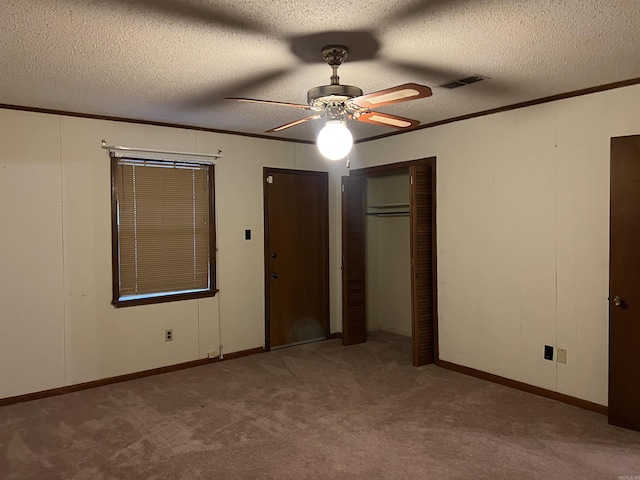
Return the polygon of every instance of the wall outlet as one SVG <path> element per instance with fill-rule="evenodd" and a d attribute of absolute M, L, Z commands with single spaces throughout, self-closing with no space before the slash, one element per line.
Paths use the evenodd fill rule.
<path fill-rule="evenodd" d="M 210 359 L 214 359 L 218 356 L 216 351 L 214 350 L 207 352 L 207 358 Z"/>
<path fill-rule="evenodd" d="M 560 347 L 557 351 L 557 362 L 559 363 L 566 364 L 567 361 L 566 357 L 567 353 L 566 349 L 560 349 Z"/>
<path fill-rule="evenodd" d="M 168 342 L 173 340 L 173 331 L 172 329 L 168 329 L 166 330 L 165 331 L 165 342 Z"/>
<path fill-rule="evenodd" d="M 553 355 L 554 347 L 549 345 L 545 345 L 544 348 L 544 359 L 552 361 L 553 359 Z"/>

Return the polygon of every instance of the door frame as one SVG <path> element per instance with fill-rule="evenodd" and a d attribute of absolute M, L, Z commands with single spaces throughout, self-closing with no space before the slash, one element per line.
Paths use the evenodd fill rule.
<path fill-rule="evenodd" d="M 403 172 L 411 173 L 411 167 L 421 165 L 430 165 L 432 172 L 432 183 L 431 187 L 432 203 L 432 223 L 431 227 L 432 237 L 432 256 L 433 308 L 434 364 L 439 361 L 438 309 L 437 266 L 437 222 L 436 218 L 437 206 L 436 183 L 436 157 L 425 158 L 351 170 L 348 175 L 356 175 L 361 176 L 365 179 L 371 176 L 379 176 Z M 414 311 L 415 305 L 412 292 L 412 344 L 415 337 L 415 332 L 417 317 Z M 411 224 L 411 242 L 414 243 L 416 234 L 414 226 Z M 412 360 L 415 366 L 415 353 L 412 353 Z M 362 214 L 364 217 L 366 206 L 365 202 Z M 344 332 L 345 318 L 343 314 L 343 330 Z M 410 197 L 410 208 L 414 199 Z M 366 274 L 365 276 L 365 291 L 366 289 Z M 344 253 L 343 255 L 343 269 L 344 267 Z M 412 275 L 414 275 L 413 268 L 412 269 Z"/>
<path fill-rule="evenodd" d="M 322 177 L 325 179 L 326 187 L 324 195 L 323 208 L 323 214 L 324 230 L 323 234 L 324 252 L 325 256 L 322 281 L 324 302 L 324 314 L 323 327 L 326 339 L 330 338 L 330 321 L 329 317 L 330 313 L 329 284 L 329 227 L 328 184 L 328 172 L 291 169 L 270 167 L 263 167 L 263 203 L 264 225 L 264 277 L 265 299 L 265 351 L 271 351 L 270 332 L 271 323 L 270 316 L 270 247 L 268 179 L 270 175 L 279 173 L 293 175 Z"/>

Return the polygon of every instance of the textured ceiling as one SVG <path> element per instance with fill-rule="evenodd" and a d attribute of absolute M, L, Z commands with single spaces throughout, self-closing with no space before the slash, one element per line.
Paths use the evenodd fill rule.
<path fill-rule="evenodd" d="M 284 107 L 224 101 L 225 96 L 239 96 L 306 104 L 307 89 L 328 84 L 331 71 L 321 58 L 320 48 L 328 43 L 345 43 L 350 49 L 350 57 L 340 69 L 341 83 L 358 86 L 367 93 L 410 82 L 428 85 L 433 88 L 433 97 L 380 108 L 385 112 L 416 119 L 423 124 L 614 82 L 640 78 L 640 1 L 634 0 L 350 0 L 299 1 L 295 0 L 3 0 L 0 4 L 0 104 L 5 104 L 162 122 L 257 134 L 305 116 L 305 111 Z M 271 136 L 312 141 L 323 122 L 318 119 Z M 357 140 L 390 132 L 389 128 L 360 122 L 349 125 Z M 491 79 L 449 91 L 437 86 L 475 73 Z"/>

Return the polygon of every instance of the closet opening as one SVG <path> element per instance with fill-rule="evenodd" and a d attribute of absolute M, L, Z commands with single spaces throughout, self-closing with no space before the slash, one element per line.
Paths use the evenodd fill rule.
<path fill-rule="evenodd" d="M 436 253 L 435 234 L 435 158 L 426 159 L 351 171 L 349 177 L 343 177 L 342 191 L 343 229 L 343 344 L 348 345 L 365 342 L 368 334 L 396 343 L 399 348 L 406 348 L 413 365 L 418 366 L 434 362 L 437 357 Z"/>
<path fill-rule="evenodd" d="M 365 274 L 366 321 L 367 335 L 376 335 L 401 346 L 406 345 L 410 353 L 412 332 L 411 325 L 411 267 L 410 244 L 410 214 L 409 210 L 410 188 L 409 170 L 376 175 L 367 175 L 364 179 L 365 201 L 365 249 L 366 253 Z"/>

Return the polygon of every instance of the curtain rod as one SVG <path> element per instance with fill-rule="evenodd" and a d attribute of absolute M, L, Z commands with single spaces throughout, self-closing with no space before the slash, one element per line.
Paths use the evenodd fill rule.
<path fill-rule="evenodd" d="M 218 154 L 200 153 L 196 153 L 151 149 L 120 146 L 108 146 L 106 140 L 101 140 L 102 148 L 109 151 L 110 156 L 119 157 L 125 157 L 162 160 L 188 160 L 197 163 L 215 163 L 215 160 L 223 157 L 222 150 L 218 150 Z"/>

